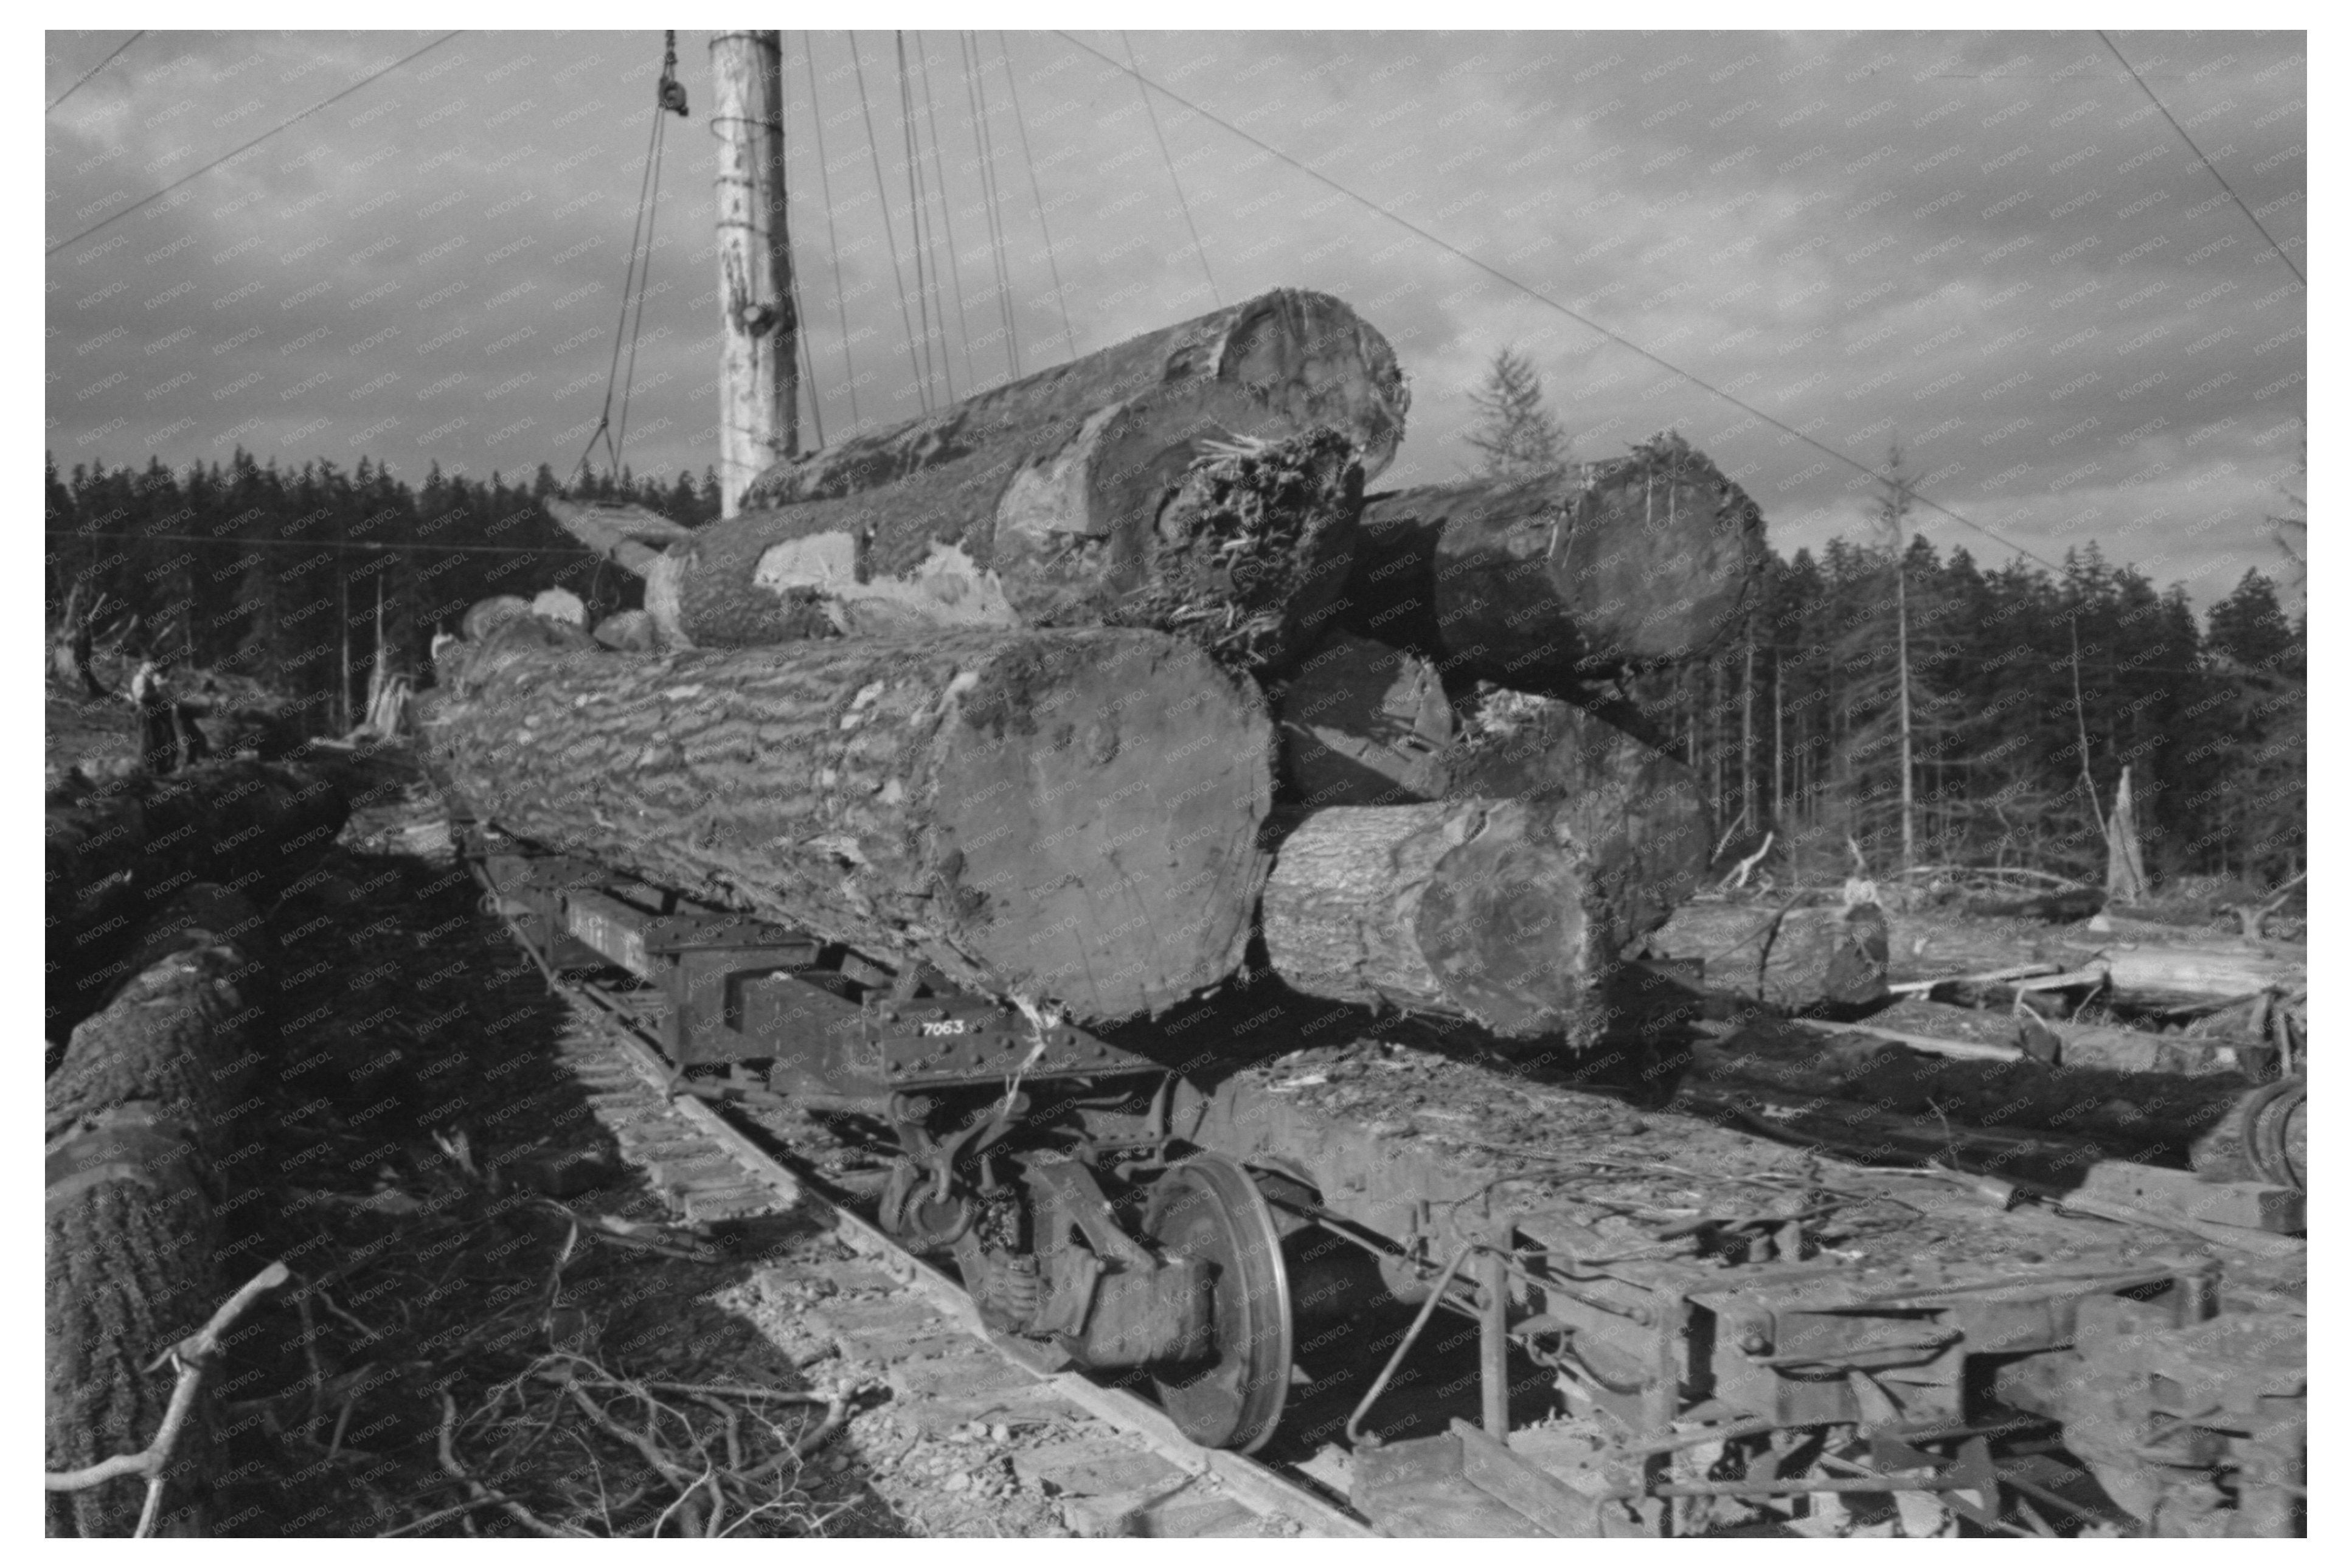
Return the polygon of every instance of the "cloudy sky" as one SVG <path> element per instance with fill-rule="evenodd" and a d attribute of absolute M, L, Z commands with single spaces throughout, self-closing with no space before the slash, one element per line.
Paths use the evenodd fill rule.
<path fill-rule="evenodd" d="M 2302 33 L 2114 34 L 2143 87 L 2095 33 L 907 33 L 904 37 L 939 306 L 928 379 L 934 399 L 1027 371 L 1280 284 L 1335 292 L 1390 337 L 1414 384 L 1411 435 L 1384 484 L 1449 479 L 1466 471 L 1466 395 L 1503 345 L 1530 356 L 1583 458 L 1676 426 L 1748 486 L 1782 549 L 1856 531 L 1868 482 L 1823 449 L 1874 463 L 1899 438 L 1928 496 L 2041 557 L 2089 540 L 2207 600 L 2274 555 L 2263 521 L 2297 451 L 2305 397 L 2305 289 L 2150 97 L 2150 89 L 2300 269 L 2305 263 L 2305 57 Z M 659 33 L 358 34 L 147 34 L 76 89 L 127 33 L 48 33 L 45 121 L 46 442 L 60 463 L 223 460 L 236 443 L 285 465 L 372 456 L 401 472 L 570 469 L 603 405 L 661 47 Z M 898 416 L 919 395 L 904 321 L 918 311 L 898 44 L 889 32 L 784 35 L 792 221 L 825 435 Z M 716 458 L 708 34 L 678 36 L 692 119 L 670 123 L 625 456 L 640 472 L 700 471 Z M 426 51 L 156 201 L 139 201 L 419 48 Z M 1999 562 L 2011 547 L 1929 510 L 1920 531 Z"/>

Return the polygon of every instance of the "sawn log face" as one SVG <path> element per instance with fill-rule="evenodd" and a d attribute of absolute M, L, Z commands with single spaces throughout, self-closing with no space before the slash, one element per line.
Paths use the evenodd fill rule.
<path fill-rule="evenodd" d="M 449 692 L 424 703 L 423 735 L 436 771 L 474 811 L 520 837 L 582 854 L 677 892 L 800 924 L 883 956 L 928 960 L 960 984 L 1061 1004 L 1076 1021 L 1111 1021 L 1161 1008 L 1228 975 L 1240 963 L 1266 860 L 1256 837 L 1270 805 L 1271 727 L 1258 701 L 1195 647 L 1148 631 L 1091 630 L 800 642 L 777 647 L 643 657 L 496 643 L 480 650 Z"/>

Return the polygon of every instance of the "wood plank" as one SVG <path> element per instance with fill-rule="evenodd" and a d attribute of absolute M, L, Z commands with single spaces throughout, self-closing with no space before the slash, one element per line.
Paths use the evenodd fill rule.
<path fill-rule="evenodd" d="M 2283 1235 L 2301 1234 L 2305 1228 L 2305 1195 L 2285 1187 L 2249 1181 L 2207 1182 L 2189 1173 L 2121 1162 L 2106 1162 L 2089 1170 L 2083 1187 L 2066 1201 L 2090 1196 L 2200 1221 Z"/>
<path fill-rule="evenodd" d="M 1864 1024 L 1841 1024 L 1803 1020 L 1792 1020 L 1807 1029 L 1828 1036 L 1859 1033 L 1889 1041 L 1922 1052 L 1960 1060 L 2008 1061 L 2019 1059 L 2026 1054 L 2017 1046 L 1953 1039 L 1895 1030 Z"/>
<path fill-rule="evenodd" d="M 1463 1478 L 1556 1538 L 1591 1538 L 1601 1536 L 1598 1500 L 1580 1493 L 1468 1423 L 1455 1419 L 1451 1429 L 1463 1447 Z"/>

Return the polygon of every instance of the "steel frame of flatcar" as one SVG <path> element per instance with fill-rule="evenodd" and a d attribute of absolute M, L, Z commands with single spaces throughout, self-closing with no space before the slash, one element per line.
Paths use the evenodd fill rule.
<path fill-rule="evenodd" d="M 624 969 L 658 1000 L 645 1018 L 688 1090 L 690 1068 L 769 1062 L 765 1090 L 809 1110 L 866 1113 L 894 1128 L 902 1154 L 882 1197 L 882 1223 L 916 1250 L 951 1253 L 985 1321 L 1091 1370 L 1212 1368 L 1160 1384 L 1173 1414 L 1203 1446 L 1255 1448 L 1272 1435 L 1283 1401 L 1249 1382 L 1286 1379 L 1295 1302 L 1319 1301 L 1324 1323 L 1380 1299 L 1442 1307 L 1479 1324 L 1483 1423 L 1391 1445 L 1357 1433 L 1359 1506 L 1445 1478 L 1466 1479 L 1556 1534 L 1673 1534 L 1726 1500 L 1761 1505 L 1809 1496 L 1798 1482 L 1676 1484 L 1666 1467 L 1676 1451 L 1713 1442 L 1736 1470 L 1790 1452 L 1797 1434 L 1821 1447 L 1865 1441 L 1874 1463 L 1822 1489 L 1924 1493 L 1980 1526 L 1996 1523 L 2001 1486 L 1987 1439 L 2034 1417 L 1986 1417 L 1980 1367 L 2039 1356 L 2072 1359 L 2077 1336 L 2200 1330 L 2219 1312 L 2211 1265 L 2156 1259 L 2060 1279 L 1973 1279 L 1937 1268 L 1855 1271 L 1813 1262 L 1800 1226 L 1746 1237 L 1739 1258 L 1690 1253 L 1628 1266 L 1558 1218 L 1477 1209 L 1390 1240 L 1325 1207 L 1314 1174 L 1287 1161 L 1192 1150 L 1169 1135 L 1174 1072 L 1148 1057 L 984 997 L 954 994 L 795 928 L 699 905 L 580 859 L 536 850 L 460 820 L 457 843 L 520 940 L 548 970 Z M 2158 1478 L 2175 1495 L 2227 1478 L 2240 1528 L 2286 1534 L 2300 1529 L 2300 1393 L 2255 1428 L 2243 1420 Z M 1553 1371 L 1570 1408 L 1608 1415 L 1623 1436 L 1573 1464 L 1534 1465 L 1511 1447 L 1505 1367 L 1514 1347 Z M 1246 1279 L 1262 1345 L 1219 1347 L 1219 1279 Z M 1189 1257 L 1157 1238 L 1183 1234 L 1185 1203 L 1209 1206 L 1227 1248 Z M 2041 1430 L 2066 1424 L 2069 1409 L 2044 1398 Z M 2177 1425 L 2182 1417 L 2143 1392 L 2139 1403 Z"/>

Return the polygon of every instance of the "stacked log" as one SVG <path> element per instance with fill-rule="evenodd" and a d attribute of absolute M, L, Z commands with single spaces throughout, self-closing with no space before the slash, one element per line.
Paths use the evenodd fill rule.
<path fill-rule="evenodd" d="M 1606 1022 L 1598 990 L 1622 947 L 1625 915 L 1612 900 L 1624 883 L 1607 862 L 1608 845 L 1582 840 L 1566 813 L 1518 802 L 1475 801 L 1331 809 L 1309 814 L 1281 839 L 1261 910 L 1266 950 L 1275 971 L 1295 990 L 1337 1001 L 1465 1019 L 1507 1039 L 1554 1036 L 1574 1045 L 1591 1044 Z"/>
<path fill-rule="evenodd" d="M 891 488 L 751 511 L 709 525 L 645 563 L 647 616 L 671 646 L 749 647 L 825 636 L 887 636 L 972 627 L 1139 626 L 1191 637 L 1244 669 L 1278 668 L 1302 655 L 1332 614 L 1348 577 L 1363 471 L 1349 435 L 1319 427 L 1265 442 L 1231 439 L 1229 427 L 1266 424 L 1242 394 L 1213 385 L 1210 392 L 1157 392 L 1072 424 L 1021 433 L 1004 448 L 921 469 Z"/>
<path fill-rule="evenodd" d="M 1233 973 L 1256 922 L 1276 971 L 1301 993 L 1469 1020 L 1502 1037 L 1592 1038 L 1609 972 L 1691 895 L 1707 858 L 1708 815 L 1690 773 L 1653 742 L 1583 711 L 1606 677 L 1706 657 L 1738 623 L 1763 560 L 1757 508 L 1702 456 L 1670 436 L 1552 483 L 1445 487 L 1365 501 L 1361 486 L 1397 449 L 1408 398 L 1388 343 L 1337 300 L 1285 290 L 1131 342 L 772 469 L 751 487 L 744 513 L 689 532 L 625 509 L 564 506 L 565 525 L 646 579 L 645 621 L 580 634 L 469 625 L 464 670 L 424 720 L 436 766 L 475 811 L 518 836 L 583 854 L 687 895 L 762 911 L 994 994 L 1058 1001 L 1076 1019 L 1104 1024 L 1160 1009 Z M 1276 795 L 1301 807 L 1274 858 L 1253 837 Z M 1257 689 L 1282 718 L 1280 774 Z"/>
<path fill-rule="evenodd" d="M 950 980 L 982 992 L 1059 1002 L 1075 1022 L 1109 1022 L 1159 1010 L 1225 978 L 1240 965 L 1267 862 L 1258 834 L 1271 806 L 1271 727 L 1256 697 L 1193 646 L 1149 630 L 976 631 L 914 638 L 856 638 L 649 657 L 607 653 L 574 629 L 517 621 L 488 640 L 448 689 L 423 704 L 421 732 L 432 768 L 479 815 L 523 838 L 583 855 L 688 895 L 800 924 L 877 955 L 929 962 Z"/>
<path fill-rule="evenodd" d="M 49 1036 L 56 1039 L 96 1008 L 125 973 L 124 947 L 168 900 L 194 882 L 220 882 L 266 903 L 329 849 L 349 816 L 345 797 L 331 783 L 302 769 L 249 760 L 206 763 L 166 779 L 138 775 L 97 791 L 53 797 L 46 817 L 47 996 Z"/>
<path fill-rule="evenodd" d="M 1459 711 L 1447 699 L 1437 667 L 1422 656 L 1341 631 L 1328 637 L 1282 689 L 1276 704 L 1287 801 L 1311 808 L 1477 800 L 1538 802 L 1564 814 L 1570 836 L 1595 847 L 1624 939 L 1653 931 L 1695 891 L 1709 850 L 1710 819 L 1687 767 L 1601 719 L 1564 701 L 1486 689 Z"/>
<path fill-rule="evenodd" d="M 202 1325 L 216 1304 L 218 1241 L 208 1163 L 223 1153 L 249 1060 L 244 1047 L 268 941 L 251 904 L 223 888 L 189 888 L 145 935 L 133 978 L 108 1006 L 76 1028 L 47 1088 L 46 1383 L 47 1469 L 58 1474 L 146 1447 L 158 1430 L 174 1382 L 170 1371 L 147 1371 L 157 1352 Z M 47 1496 L 50 1535 L 130 1535 L 142 1509 L 145 1483 L 134 1479 Z M 192 1532 L 209 1458 L 200 1426 L 183 1439 L 166 1473 L 164 1533 Z"/>
<path fill-rule="evenodd" d="M 1574 700 L 1595 674 L 1706 658 L 1735 633 L 1760 579 L 1764 553 L 1760 513 L 1742 490 L 1676 436 L 1664 436 L 1621 458 L 1581 466 L 1568 480 L 1475 481 L 1368 497 L 1349 596 L 1348 626 L 1364 636 L 1415 648 L 1463 679 L 1484 678 L 1511 689 Z"/>
<path fill-rule="evenodd" d="M 1062 445 L 1025 438 L 1027 434 L 1114 419 L 1133 400 L 1161 394 L 1155 415 L 1129 420 L 1143 433 L 1160 421 L 1161 435 L 1124 443 L 1145 468 L 1155 451 L 1188 448 L 1202 426 L 1183 411 L 1188 394 L 1218 416 L 1240 419 L 1228 434 L 1271 437 L 1323 426 L 1346 433 L 1373 478 L 1387 467 L 1402 439 L 1410 395 L 1389 343 L 1340 300 L 1311 290 L 1280 289 L 1144 335 L 973 396 L 950 407 L 778 464 L 755 480 L 743 500 L 747 508 L 788 506 L 893 486 L 924 470 L 1022 447 L 1042 453 Z"/>
<path fill-rule="evenodd" d="M 1446 756 L 1456 742 L 1459 728 L 1436 665 L 1416 654 L 1339 630 L 1317 647 L 1282 689 L 1276 704 L 1286 798 L 1306 807 L 1370 806 L 1444 799 L 1451 773 Z"/>

